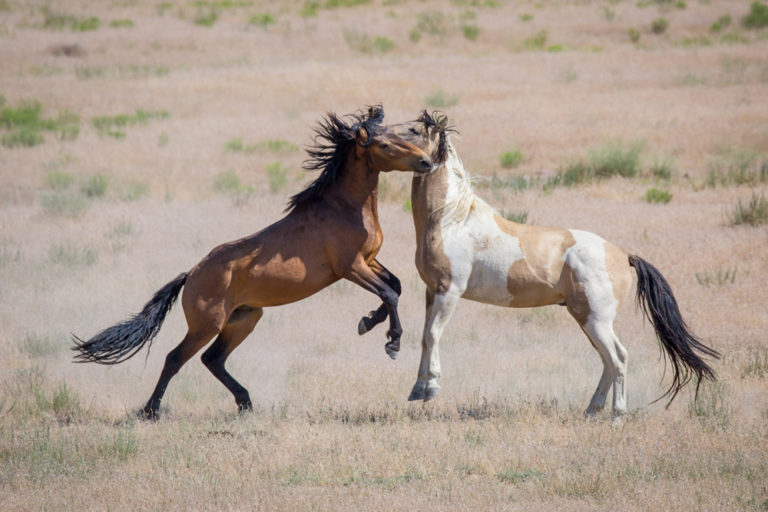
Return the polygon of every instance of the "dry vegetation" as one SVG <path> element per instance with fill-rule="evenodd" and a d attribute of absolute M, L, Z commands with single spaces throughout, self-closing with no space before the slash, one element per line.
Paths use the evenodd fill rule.
<path fill-rule="evenodd" d="M 768 510 L 768 205 L 768 31 L 746 1 L 552 2 L 389 0 L 122 2 L 0 0 L 0 282 L 0 508 L 7 510 L 362 510 Z M 150 353 L 113 368 L 71 364 L 68 334 L 89 335 L 137 310 L 156 289 L 222 242 L 248 234 L 279 218 L 287 199 L 308 181 L 299 167 L 314 124 L 327 109 L 343 113 L 382 101 L 390 123 L 412 118 L 425 106 L 444 108 L 461 132 L 460 150 L 482 196 L 511 215 L 527 215 L 529 222 L 589 229 L 656 264 L 672 283 L 690 327 L 725 355 L 715 366 L 721 382 L 704 385 L 698 403 L 686 392 L 667 410 L 653 401 L 667 382 L 652 333 L 631 304 L 624 304 L 618 331 L 629 351 L 629 416 L 620 424 L 580 416 L 600 375 L 600 359 L 568 315 L 558 307 L 511 311 L 463 302 L 442 341 L 443 394 L 430 404 L 405 402 L 417 369 L 424 291 L 412 264 L 414 248 L 407 176 L 392 174 L 383 179 L 381 213 L 386 239 L 380 258 L 403 280 L 404 347 L 396 363 L 384 355 L 384 328 L 358 339 L 356 321 L 378 303 L 373 296 L 343 281 L 303 302 L 269 311 L 228 363 L 233 373 L 248 387 L 257 406 L 254 414 L 236 415 L 233 399 L 195 358 L 171 383 L 160 422 L 139 422 L 133 417 L 155 385 L 164 356 L 184 333 L 181 313 L 172 313 Z"/>

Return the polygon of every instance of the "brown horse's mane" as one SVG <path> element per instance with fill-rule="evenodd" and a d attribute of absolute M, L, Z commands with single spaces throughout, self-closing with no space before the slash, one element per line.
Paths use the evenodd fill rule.
<path fill-rule="evenodd" d="M 368 142 L 364 146 L 370 144 L 371 136 L 379 132 L 384 116 L 384 111 L 380 104 L 368 107 L 367 112 L 358 112 L 342 117 L 332 112 L 327 113 L 315 129 L 314 144 L 306 149 L 310 158 L 305 161 L 302 167 L 309 171 L 321 171 L 320 175 L 305 189 L 291 197 L 286 212 L 292 211 L 302 206 L 313 202 L 320 198 L 328 187 L 340 178 L 347 155 L 356 142 L 358 128 L 364 128 L 369 135 Z"/>

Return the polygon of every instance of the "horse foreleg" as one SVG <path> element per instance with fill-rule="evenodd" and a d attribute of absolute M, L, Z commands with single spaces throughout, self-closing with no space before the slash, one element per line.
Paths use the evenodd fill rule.
<path fill-rule="evenodd" d="M 365 334 L 387 318 L 388 314 L 387 306 L 383 303 L 376 310 L 369 312 L 367 316 L 362 317 L 358 325 L 358 334 L 361 335 Z M 375 259 L 369 266 L 388 286 L 393 289 L 399 297 L 401 293 L 401 284 L 399 279 Z"/>
<path fill-rule="evenodd" d="M 347 272 L 343 274 L 344 278 L 379 296 L 390 319 L 390 327 L 387 333 L 388 342 L 384 345 L 387 353 L 392 359 L 396 359 L 400 348 L 400 338 L 402 334 L 402 328 L 397 310 L 399 295 L 387 282 L 374 271 L 372 267 L 367 264 L 360 254 L 355 260 Z"/>
<path fill-rule="evenodd" d="M 233 394 L 239 411 L 249 411 L 253 409 L 252 403 L 248 392 L 225 368 L 225 362 L 231 353 L 252 331 L 263 315 L 263 308 L 247 308 L 241 307 L 234 311 L 224 328 L 211 346 L 203 353 L 201 360 L 216 378 Z"/>
<path fill-rule="evenodd" d="M 439 341 L 446 326 L 452 315 L 461 296 L 461 292 L 452 288 L 445 293 L 436 294 L 427 288 L 425 324 L 422 339 L 422 353 L 417 380 L 408 399 L 409 401 L 418 400 L 428 401 L 438 395 L 440 391 L 438 380 L 441 374 L 439 354 Z"/>

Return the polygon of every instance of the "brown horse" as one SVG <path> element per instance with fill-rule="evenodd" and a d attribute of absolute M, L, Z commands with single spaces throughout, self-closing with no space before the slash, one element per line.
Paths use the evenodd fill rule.
<path fill-rule="evenodd" d="M 182 304 L 189 330 L 179 345 L 168 354 L 158 382 L 142 413 L 147 417 L 156 419 L 163 395 L 170 380 L 189 359 L 216 336 L 215 342 L 202 354 L 202 362 L 232 393 L 240 410 L 251 410 L 252 404 L 248 391 L 227 372 L 224 365 L 228 356 L 252 331 L 262 316 L 264 308 L 299 301 L 344 278 L 379 296 L 390 319 L 386 348 L 390 354 L 397 352 L 402 331 L 397 312 L 400 285 L 396 277 L 375 259 L 383 240 L 377 209 L 378 173 L 393 170 L 427 173 L 433 169 L 432 159 L 416 146 L 405 141 L 382 123 L 384 114 L 380 105 L 345 118 L 329 113 L 320 123 L 304 169 L 322 171 L 319 177 L 307 188 L 291 198 L 286 217 L 253 235 L 218 246 L 189 271 L 180 275 L 157 292 L 140 313 L 128 320 L 108 328 L 86 341 L 74 338 L 77 362 L 116 364 L 133 356 L 156 336 L 166 315 L 183 286 Z"/>

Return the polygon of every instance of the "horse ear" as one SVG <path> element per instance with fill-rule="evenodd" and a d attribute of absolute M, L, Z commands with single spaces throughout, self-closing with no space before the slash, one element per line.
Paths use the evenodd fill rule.
<path fill-rule="evenodd" d="M 357 128 L 355 134 L 356 143 L 362 146 L 367 146 L 369 143 L 369 138 L 370 136 L 367 128 L 361 123 Z"/>

